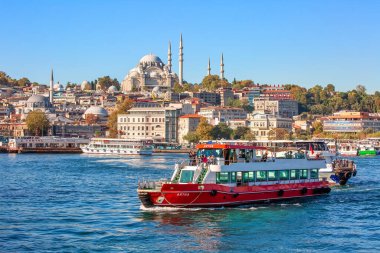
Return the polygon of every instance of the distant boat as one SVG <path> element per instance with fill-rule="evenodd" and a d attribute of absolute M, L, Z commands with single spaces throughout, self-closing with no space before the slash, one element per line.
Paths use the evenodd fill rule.
<path fill-rule="evenodd" d="M 23 137 L 10 138 L 8 144 L 8 152 L 13 153 L 82 153 L 80 146 L 84 145 L 89 143 L 89 139 L 81 138 L 69 138 L 53 136 L 45 136 L 41 137 L 37 136 L 27 136 Z"/>
<path fill-rule="evenodd" d="M 92 138 L 89 144 L 81 146 L 83 152 L 90 154 L 105 154 L 128 155 L 152 155 L 153 151 L 153 145 L 152 147 L 153 141 L 150 139 L 127 139 L 105 138 Z"/>

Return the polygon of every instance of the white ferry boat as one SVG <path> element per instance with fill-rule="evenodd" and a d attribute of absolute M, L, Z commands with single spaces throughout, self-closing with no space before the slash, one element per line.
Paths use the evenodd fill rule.
<path fill-rule="evenodd" d="M 8 152 L 13 153 L 81 153 L 81 145 L 89 144 L 89 140 L 84 138 L 69 138 L 53 136 L 45 136 L 41 137 L 37 136 L 27 136 L 23 137 L 18 137 L 9 139 L 8 148 Z"/>
<path fill-rule="evenodd" d="M 130 155 L 152 155 L 153 151 L 153 141 L 150 139 L 126 139 L 104 138 L 92 138 L 88 145 L 83 145 L 81 148 L 84 153 L 93 154 L 109 154 Z"/>

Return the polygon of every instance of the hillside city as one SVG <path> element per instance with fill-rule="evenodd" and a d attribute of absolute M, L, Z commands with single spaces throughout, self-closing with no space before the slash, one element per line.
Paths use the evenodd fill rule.
<path fill-rule="evenodd" d="M 0 135 L 2 139 L 7 138 L 27 136 L 50 136 L 73 137 L 104 137 L 134 139 L 151 139 L 156 142 L 186 145 L 203 140 L 220 139 L 267 140 L 308 139 L 313 137 L 326 138 L 361 139 L 371 137 L 380 137 L 380 92 L 376 91 L 373 95 L 367 93 L 364 85 L 359 85 L 353 90 L 345 92 L 336 91 L 334 85 L 329 84 L 325 87 L 317 85 L 309 89 L 296 85 L 288 84 L 260 84 L 250 80 L 234 80 L 230 82 L 224 77 L 224 60 L 221 54 L 219 75 L 212 74 L 209 60 L 206 77 L 198 84 L 187 83 L 183 78 L 183 50 L 181 37 L 180 46 L 179 71 L 178 75 L 172 71 L 171 45 L 169 45 L 167 65 L 157 56 L 149 54 L 141 58 L 135 68 L 131 69 L 122 81 L 106 76 L 90 81 L 84 81 L 79 84 L 69 82 L 65 85 L 55 81 L 53 69 L 47 76 L 51 80 L 49 85 L 32 82 L 27 78 L 15 79 L 0 71 Z"/>

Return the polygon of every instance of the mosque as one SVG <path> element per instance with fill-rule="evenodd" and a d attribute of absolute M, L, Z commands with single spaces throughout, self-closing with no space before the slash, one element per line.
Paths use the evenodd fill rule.
<path fill-rule="evenodd" d="M 161 92 L 165 92 L 169 91 L 173 88 L 175 83 L 183 84 L 183 48 L 182 33 L 180 37 L 179 54 L 179 76 L 172 71 L 172 60 L 171 45 L 169 41 L 168 56 L 167 65 L 165 65 L 159 57 L 153 54 L 149 54 L 142 57 L 136 67 L 130 70 L 128 74 L 125 77 L 121 84 L 121 88 L 123 92 L 143 91 L 150 92 L 154 90 L 160 90 Z"/>

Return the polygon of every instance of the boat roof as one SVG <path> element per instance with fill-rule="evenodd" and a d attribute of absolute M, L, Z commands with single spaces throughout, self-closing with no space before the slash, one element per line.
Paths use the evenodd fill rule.
<path fill-rule="evenodd" d="M 256 146 L 247 144 L 228 144 L 215 143 L 211 144 L 197 144 L 196 147 L 198 149 L 246 149 L 263 150 L 267 150 L 267 148 L 263 147 Z"/>

